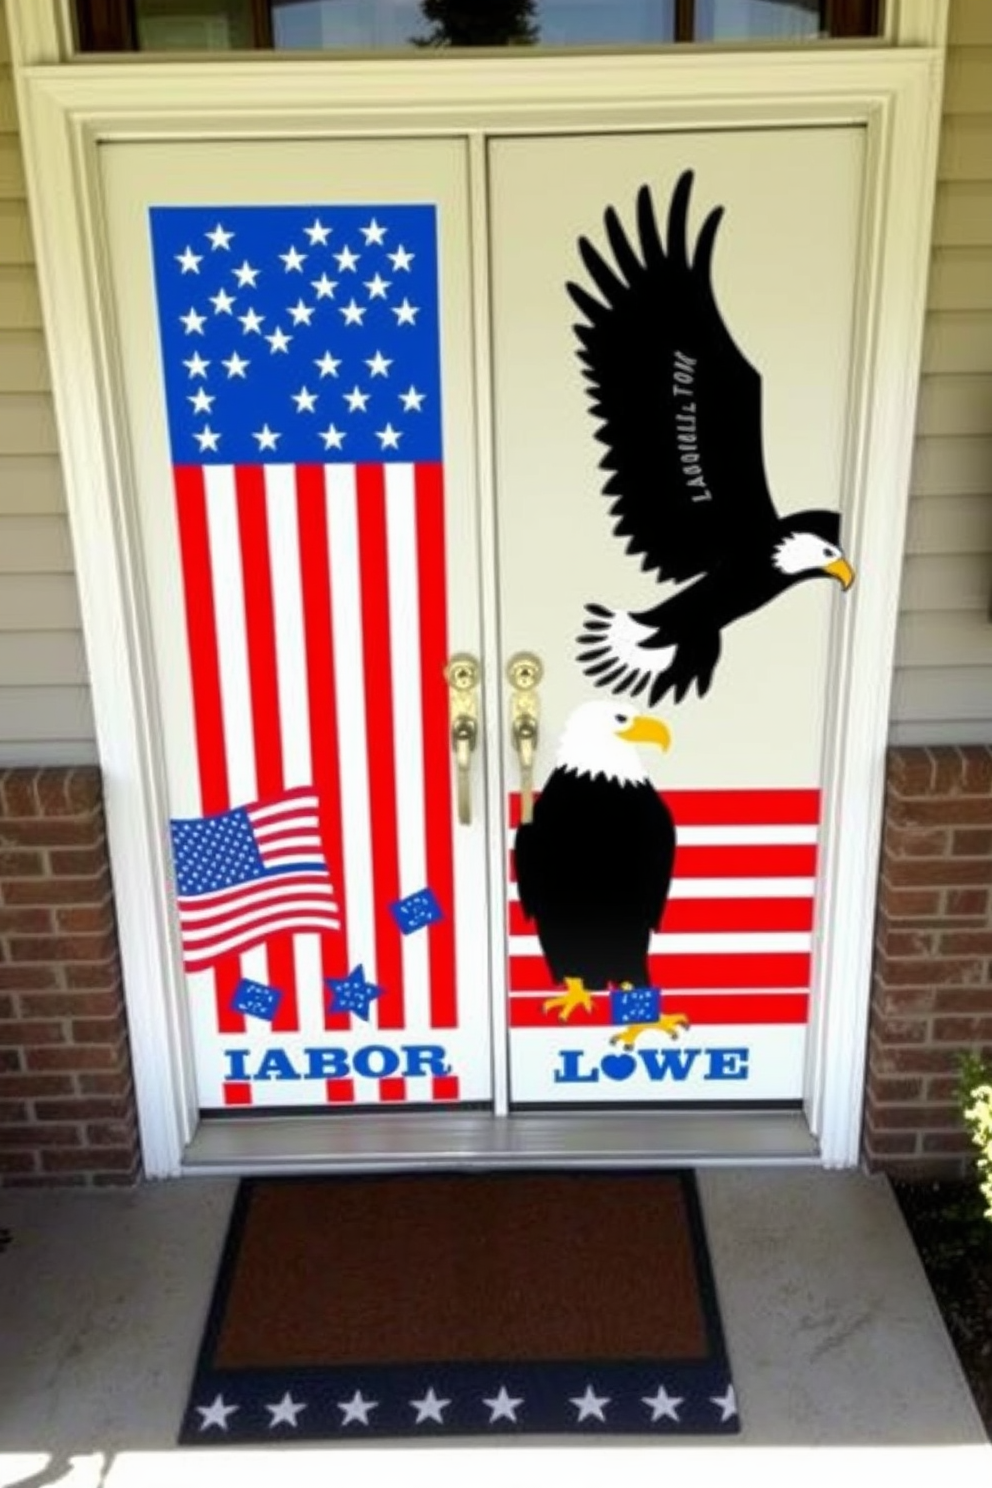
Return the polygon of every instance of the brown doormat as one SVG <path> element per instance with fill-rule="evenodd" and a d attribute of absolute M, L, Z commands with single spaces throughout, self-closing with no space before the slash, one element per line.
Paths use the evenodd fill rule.
<path fill-rule="evenodd" d="M 694 1176 L 689 1172 L 424 1173 L 242 1181 L 237 1195 L 180 1439 L 185 1444 L 476 1434 L 725 1434 L 740 1430 Z"/>

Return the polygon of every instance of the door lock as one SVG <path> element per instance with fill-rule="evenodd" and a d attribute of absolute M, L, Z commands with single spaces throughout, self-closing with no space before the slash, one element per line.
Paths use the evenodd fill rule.
<path fill-rule="evenodd" d="M 477 692 L 480 676 L 479 662 L 469 654 L 457 653 L 450 658 L 444 674 L 448 684 L 450 733 L 457 774 L 457 810 L 459 823 L 465 825 L 471 824 L 471 760 L 478 741 L 478 709 Z"/>
<path fill-rule="evenodd" d="M 543 677 L 543 664 L 534 653 L 518 652 L 507 662 L 506 675 L 511 687 L 510 718 L 511 741 L 518 756 L 520 772 L 521 823 L 530 823 L 533 813 L 533 772 L 539 736 L 539 702 L 537 687 Z"/>

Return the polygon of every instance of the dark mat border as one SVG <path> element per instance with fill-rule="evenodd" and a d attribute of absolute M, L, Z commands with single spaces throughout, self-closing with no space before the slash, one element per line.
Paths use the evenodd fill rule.
<path fill-rule="evenodd" d="M 569 1435 L 574 1437 L 733 1435 L 741 1428 L 695 1174 L 691 1169 L 634 1169 L 572 1168 L 554 1170 L 557 1177 L 657 1178 L 680 1183 L 693 1243 L 708 1349 L 707 1360 L 627 1364 L 608 1361 L 453 1364 L 312 1366 L 275 1369 L 217 1369 L 211 1366 L 227 1306 L 241 1234 L 255 1186 L 315 1182 L 381 1182 L 389 1173 L 249 1177 L 241 1179 L 233 1205 L 178 1440 L 181 1445 L 220 1445 L 385 1439 Z M 419 1423 L 410 1402 L 422 1400 L 430 1389 L 447 1402 L 440 1421 L 427 1417 Z M 307 1402 L 294 1421 L 275 1421 L 269 1407 L 287 1396 Z M 510 1181 L 523 1174 L 543 1175 L 548 1168 L 465 1171 L 464 1176 Z M 590 1411 L 583 1420 L 574 1401 L 591 1386 L 596 1395 L 610 1397 L 600 1416 Z M 522 1402 L 513 1414 L 496 1415 L 485 1400 L 497 1398 L 501 1389 Z M 658 1399 L 659 1386 L 679 1405 L 656 1411 L 644 1398 Z M 349 1414 L 341 1406 L 358 1398 L 376 1406 Z M 212 1415 L 204 1420 L 203 1409 L 213 1406 Z"/>

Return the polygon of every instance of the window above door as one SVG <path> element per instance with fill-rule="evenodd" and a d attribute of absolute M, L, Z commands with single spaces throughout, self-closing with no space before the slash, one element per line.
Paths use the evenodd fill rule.
<path fill-rule="evenodd" d="M 829 38 L 877 36 L 880 30 L 881 0 L 74 0 L 80 51 L 204 51 L 262 49 L 344 52 L 395 51 L 491 47 L 521 48 L 632 47 L 699 42 L 805 42 Z"/>

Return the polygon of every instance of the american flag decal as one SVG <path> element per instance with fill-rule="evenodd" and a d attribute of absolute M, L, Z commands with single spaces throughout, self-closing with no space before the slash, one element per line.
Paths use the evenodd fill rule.
<path fill-rule="evenodd" d="M 448 651 L 435 207 L 375 205 L 153 207 L 150 222 L 186 622 L 195 779 L 184 779 L 173 834 L 181 929 L 201 1083 L 217 1093 L 203 1103 L 380 1103 L 459 1098 L 457 1073 L 415 1085 L 404 1073 L 250 1083 L 201 1073 L 225 1046 L 277 1035 L 289 1051 L 370 1032 L 327 1004 L 326 985 L 360 963 L 381 992 L 370 1010 L 370 1026 L 382 1041 L 458 1028 L 452 829 L 444 665 Z M 421 935 L 401 936 L 389 906 L 430 885 L 444 913 Z M 276 862 L 266 825 L 281 810 L 306 811 L 304 850 Z M 236 990 L 245 980 L 280 993 L 270 1026 L 239 1011 Z M 228 859 L 250 849 L 258 852 L 235 872 Z"/>

